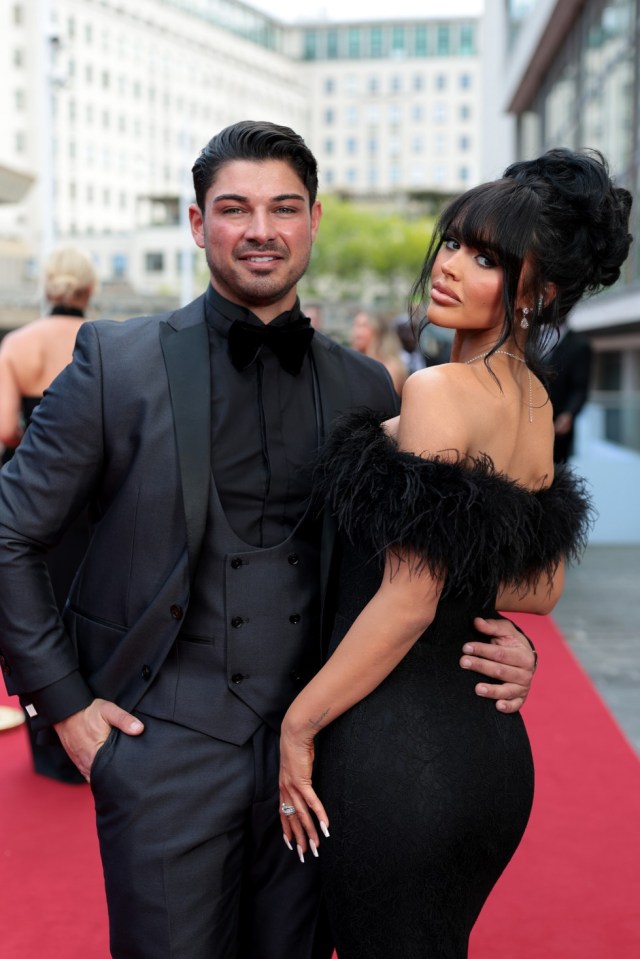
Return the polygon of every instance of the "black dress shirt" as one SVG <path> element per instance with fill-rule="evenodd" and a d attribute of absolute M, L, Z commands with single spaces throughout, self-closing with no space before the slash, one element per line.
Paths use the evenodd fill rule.
<path fill-rule="evenodd" d="M 315 395 L 315 376 L 310 352 L 305 356 L 301 372 L 295 376 L 282 369 L 276 355 L 265 345 L 252 365 L 240 373 L 229 359 L 227 337 L 230 324 L 237 319 L 260 325 L 261 321 L 247 309 L 225 299 L 209 286 L 205 299 L 205 310 L 210 339 L 212 416 L 212 471 L 220 499 L 231 527 L 244 542 L 257 547 L 269 547 L 285 540 L 305 511 L 310 491 L 310 462 L 319 442 L 319 410 Z M 300 306 L 297 300 L 294 308 L 275 318 L 271 323 L 280 326 L 301 317 Z"/>

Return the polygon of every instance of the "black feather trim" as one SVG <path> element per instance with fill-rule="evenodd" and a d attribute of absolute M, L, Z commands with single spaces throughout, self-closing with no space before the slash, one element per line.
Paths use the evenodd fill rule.
<path fill-rule="evenodd" d="M 524 590 L 542 575 L 552 577 L 561 558 L 577 560 L 585 546 L 594 514 L 584 481 L 565 468 L 557 468 L 552 486 L 533 493 L 496 471 L 489 456 L 448 462 L 437 458 L 427 459 L 400 450 L 381 426 L 381 416 L 369 410 L 356 410 L 340 418 L 318 456 L 314 477 L 315 496 L 329 507 L 343 533 L 367 556 L 383 556 L 391 548 L 410 550 L 416 557 L 416 568 L 426 567 L 436 576 L 446 571 L 445 594 L 495 596 L 499 584 L 507 581 Z"/>

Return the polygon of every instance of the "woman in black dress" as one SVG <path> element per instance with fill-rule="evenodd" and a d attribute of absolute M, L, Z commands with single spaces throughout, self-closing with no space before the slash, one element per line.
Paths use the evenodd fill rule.
<path fill-rule="evenodd" d="M 472 189 L 449 205 L 441 217 L 412 301 L 426 301 L 428 322 L 455 331 L 451 363 L 417 372 L 404 385 L 401 417 L 384 423 L 369 410 L 346 415 L 322 452 L 318 468 L 318 492 L 336 518 L 343 544 L 337 612 L 328 662 L 290 707 L 282 726 L 281 800 L 284 841 L 317 854 L 321 832 L 332 837 L 322 844 L 326 898 L 339 959 L 464 959 L 470 931 L 489 893 L 517 847 L 528 820 L 533 794 L 533 765 L 522 716 L 496 710 L 489 700 L 474 696 L 474 677 L 458 668 L 459 646 L 476 638 L 473 616 L 496 616 L 496 609 L 549 612 L 560 594 L 564 559 L 575 557 L 586 540 L 590 508 L 581 484 L 562 468 L 554 473 L 552 409 L 540 376 L 540 352 L 580 296 L 614 283 L 628 251 L 629 192 L 613 185 L 600 154 L 553 150 L 534 161 L 513 164 L 502 179 Z M 311 782 L 315 737 L 322 729 L 315 784 Z"/>

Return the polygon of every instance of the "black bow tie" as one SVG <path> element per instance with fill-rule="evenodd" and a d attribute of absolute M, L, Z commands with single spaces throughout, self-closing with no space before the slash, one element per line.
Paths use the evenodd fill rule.
<path fill-rule="evenodd" d="M 302 317 L 284 326 L 274 326 L 267 324 L 259 326 L 235 319 L 229 330 L 228 339 L 230 357 L 234 366 L 240 371 L 247 369 L 254 361 L 264 344 L 278 357 L 281 367 L 290 374 L 297 375 L 301 370 L 304 358 L 315 332 L 306 318 Z"/>

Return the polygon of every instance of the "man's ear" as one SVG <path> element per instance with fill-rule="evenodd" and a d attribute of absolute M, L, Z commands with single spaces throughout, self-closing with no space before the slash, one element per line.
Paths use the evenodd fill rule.
<path fill-rule="evenodd" d="M 197 246 L 201 248 L 205 247 L 204 238 L 204 215 L 197 203 L 192 203 L 189 207 L 188 211 L 191 230 L 193 238 Z"/>

